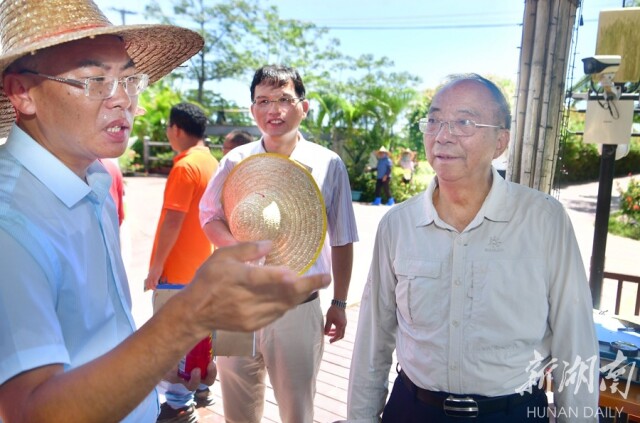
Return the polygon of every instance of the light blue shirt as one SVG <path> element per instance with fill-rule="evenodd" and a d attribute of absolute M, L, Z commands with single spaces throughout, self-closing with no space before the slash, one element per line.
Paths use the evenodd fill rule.
<path fill-rule="evenodd" d="M 391 160 L 388 156 L 384 156 L 386 157 L 380 158 L 378 159 L 377 166 L 377 180 L 381 180 L 385 175 L 390 177 L 393 164 Z"/>
<path fill-rule="evenodd" d="M 117 214 L 109 192 L 111 178 L 98 161 L 89 167 L 85 182 L 18 127 L 14 125 L 5 145 L 0 146 L 0 270 L 0 384 L 21 373 L 41 366 L 60 363 L 68 370 L 82 365 L 106 353 L 134 332 L 135 324 L 131 314 L 131 298 L 120 251 Z M 157 394 L 155 390 L 124 421 L 137 422 L 155 422 L 159 410 Z"/>

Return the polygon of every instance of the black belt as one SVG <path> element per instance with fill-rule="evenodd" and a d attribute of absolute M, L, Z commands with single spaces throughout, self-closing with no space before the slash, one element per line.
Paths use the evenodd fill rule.
<path fill-rule="evenodd" d="M 519 393 L 503 396 L 495 397 L 486 397 L 474 395 L 457 395 L 444 392 L 439 392 L 426 390 L 415 385 L 404 372 L 400 369 L 400 376 L 408 389 L 421 401 L 432 406 L 443 409 L 444 413 L 449 416 L 473 418 L 483 415 L 499 412 L 504 412 L 518 405 L 531 400 L 533 395 L 539 394 L 541 390 L 537 385 L 533 385 L 531 393 L 524 391 L 522 395 Z"/>
<path fill-rule="evenodd" d="M 304 304 L 308 302 L 312 301 L 318 298 L 319 294 L 318 295 L 318 291 L 316 291 L 313 293 L 306 299 L 301 303 L 299 304 Z"/>

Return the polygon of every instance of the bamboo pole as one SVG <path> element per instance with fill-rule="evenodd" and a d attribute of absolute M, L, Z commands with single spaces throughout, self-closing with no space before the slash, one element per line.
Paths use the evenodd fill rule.
<path fill-rule="evenodd" d="M 522 142 L 524 131 L 524 125 L 526 113 L 527 94 L 528 92 L 527 88 L 531 70 L 531 60 L 532 50 L 534 43 L 535 32 L 536 8 L 535 1 L 529 0 L 525 2 L 525 8 L 523 16 L 523 33 L 521 47 L 519 74 L 515 109 L 513 113 L 509 154 L 507 177 L 511 180 L 519 183 L 521 180 L 521 169 L 522 165 L 521 160 L 523 153 L 523 146 Z"/>
<path fill-rule="evenodd" d="M 525 130 L 523 140 L 523 146 L 524 150 L 522 160 L 521 184 L 532 187 L 535 176 L 535 161 L 539 138 L 539 127 L 544 81 L 544 77 L 546 65 L 546 52 L 547 48 L 550 6 L 550 0 L 539 0 L 537 3 L 535 33 L 531 67 L 531 75 L 528 86 L 527 112 L 525 118 Z"/>
<path fill-rule="evenodd" d="M 545 159 L 545 152 L 553 142 L 548 136 L 553 128 L 553 123 L 551 118 L 550 111 L 554 106 L 550 104 L 550 100 L 554 87 L 554 71 L 556 67 L 558 58 L 556 47 L 557 38 L 559 29 L 558 22 L 559 5 L 563 0 L 553 0 L 550 5 L 548 26 L 547 30 L 548 34 L 548 40 L 546 44 L 546 65 L 544 71 L 543 89 L 540 107 L 541 111 L 539 127 L 538 143 L 535 153 L 534 178 L 530 186 L 541 191 L 542 181 L 544 178 L 543 168 Z"/>
<path fill-rule="evenodd" d="M 561 112 L 564 101 L 565 77 L 567 71 L 571 37 L 579 0 L 526 0 L 523 21 L 523 33 L 516 103 L 512 124 L 511 143 L 507 176 L 512 180 L 548 193 L 551 189 L 555 164 L 557 160 L 559 125 L 561 121 Z"/>

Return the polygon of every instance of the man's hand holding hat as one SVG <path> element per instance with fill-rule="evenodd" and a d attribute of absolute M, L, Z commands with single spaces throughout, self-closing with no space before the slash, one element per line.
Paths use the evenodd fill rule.
<path fill-rule="evenodd" d="M 251 331 L 261 328 L 282 315 L 292 307 L 300 303 L 313 292 L 328 286 L 330 282 L 330 275 L 320 274 L 299 277 L 295 271 L 283 266 L 254 266 L 247 263 L 258 259 L 268 254 L 273 244 L 269 241 L 243 243 L 218 249 L 212 255 L 200 268 L 191 284 L 184 288 L 175 298 L 186 296 L 190 299 L 182 302 L 179 312 L 183 319 L 193 320 L 192 324 L 185 325 L 193 330 L 194 339 L 199 339 L 205 336 L 212 328 L 237 331 Z M 188 306 L 190 310 L 181 310 Z"/>

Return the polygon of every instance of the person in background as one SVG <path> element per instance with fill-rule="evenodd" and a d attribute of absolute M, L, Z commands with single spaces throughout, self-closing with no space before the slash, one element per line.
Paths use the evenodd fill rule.
<path fill-rule="evenodd" d="M 139 95 L 149 83 L 157 81 L 202 49 L 204 40 L 196 32 L 171 25 L 113 26 L 91 0 L 66 0 L 63 5 L 48 1 L 3 0 L 0 4 L 0 55 L 0 137 L 9 136 L 0 149 L 0 307 L 0 420 L 6 423 L 29 422 L 83 422 L 112 421 L 154 423 L 160 411 L 156 386 L 165 375 L 176 374 L 178 360 L 197 342 L 216 329 L 250 331 L 266 325 L 330 282 L 328 274 L 299 277 L 286 268 L 254 267 L 244 263 L 262 257 L 270 251 L 270 242 L 248 243 L 216 251 L 200 268 L 191 283 L 137 331 L 131 312 L 131 294 L 120 252 L 117 215 L 109 194 L 111 179 L 97 159 L 121 156 L 127 146 Z M 199 368 L 193 371 L 188 386 L 195 389 L 202 379 Z M 213 373 L 203 381 L 213 383 Z"/>
<path fill-rule="evenodd" d="M 328 235 L 319 257 L 305 274 L 333 271 L 334 298 L 327 312 L 324 333 L 333 342 L 343 339 L 347 322 L 345 311 L 353 259 L 353 243 L 358 239 L 347 171 L 345 165 L 337 154 L 315 143 L 305 140 L 298 127 L 309 111 L 309 102 L 305 98 L 305 87 L 297 70 L 287 67 L 271 65 L 256 70 L 250 89 L 252 103 L 251 112 L 262 134 L 260 140 L 235 148 L 222 161 L 219 169 L 212 179 L 201 201 L 201 223 L 210 240 L 217 246 L 237 244 L 228 227 L 220 199 L 223 184 L 231 171 L 243 158 L 262 153 L 278 153 L 298 162 L 308 169 L 320 189 L 325 202 Z M 223 398 L 224 415 L 227 422 L 248 423 L 261 421 L 264 406 L 265 378 L 267 371 L 273 387 L 282 423 L 313 423 L 313 404 L 316 388 L 316 380 L 323 351 L 323 318 L 318 295 L 314 293 L 288 313 L 256 334 L 257 354 L 253 357 L 218 357 L 217 361 Z"/>
<path fill-rule="evenodd" d="M 389 156 L 390 152 L 383 146 L 378 150 L 376 152 L 377 159 L 376 176 L 376 183 L 374 200 L 371 205 L 380 205 L 382 201 L 381 196 L 381 192 L 383 189 L 387 199 L 386 205 L 392 205 L 396 203 L 391 193 L 390 186 L 393 163 Z"/>
<path fill-rule="evenodd" d="M 490 163 L 508 147 L 510 119 L 509 105 L 495 84 L 476 74 L 452 76 L 434 95 L 427 117 L 419 121 L 427 158 L 436 174 L 426 191 L 391 209 L 379 223 L 372 261 L 361 304 L 348 389 L 348 418 L 350 422 L 377 422 L 382 413 L 382 422 L 473 422 L 510 423 L 548 421 L 547 397 L 541 385 L 547 371 L 551 369 L 557 421 L 598 421 L 599 352 L 592 315 L 592 302 L 584 266 L 571 223 L 560 202 L 547 194 L 504 180 Z M 388 377 L 394 349 L 397 355 L 399 372 L 386 405 Z"/>
<path fill-rule="evenodd" d="M 204 140 L 208 120 L 204 111 L 199 107 L 190 103 L 180 103 L 171 107 L 166 134 L 172 149 L 177 153 L 173 160 L 173 165 L 166 182 L 163 204 L 153 245 L 148 276 L 145 281 L 145 289 L 153 289 L 153 310 L 156 314 L 172 295 L 179 292 L 175 289 L 156 289 L 159 283 L 173 285 L 186 285 L 192 280 L 199 267 L 213 252 L 213 247 L 199 225 L 199 203 L 208 183 L 218 166 L 218 162 L 211 154 Z M 164 382 L 166 402 L 162 404 L 158 422 L 192 422 L 198 420 L 195 405 L 201 406 L 212 405 L 215 400 L 207 385 L 201 384 L 195 392 L 186 388 L 183 384 Z"/>
<path fill-rule="evenodd" d="M 404 148 L 401 153 L 399 162 L 399 166 L 403 169 L 402 181 L 406 184 L 410 183 L 416 166 L 415 160 L 416 152 L 414 152 L 409 148 Z"/>
<path fill-rule="evenodd" d="M 222 151 L 225 156 L 228 152 L 237 147 L 248 143 L 254 141 L 253 137 L 248 132 L 241 130 L 234 130 L 227 135 L 224 140 Z"/>
<path fill-rule="evenodd" d="M 112 180 L 109 192 L 115 203 L 120 227 L 125 219 L 124 196 L 124 181 L 122 172 L 118 164 L 111 159 L 100 159 L 100 161 L 111 176 Z"/>

